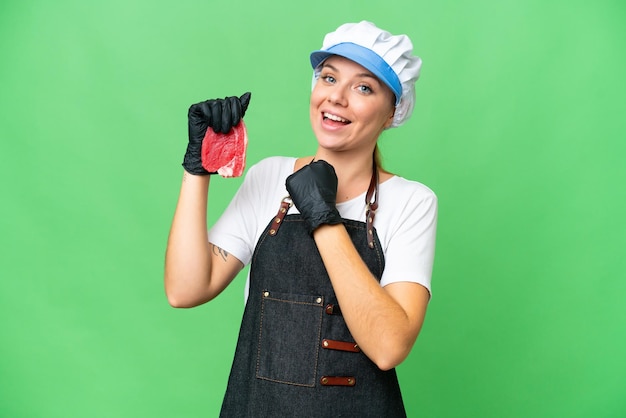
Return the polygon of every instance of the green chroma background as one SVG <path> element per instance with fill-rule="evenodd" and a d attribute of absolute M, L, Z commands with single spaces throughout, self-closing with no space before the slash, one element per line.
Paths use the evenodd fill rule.
<path fill-rule="evenodd" d="M 625 122 L 626 7 L 622 1 L 513 1 L 479 0 L 471 2 L 405 0 L 310 3 L 247 0 L 239 2 L 179 1 L 166 5 L 144 1 L 4 1 L 0 7 L 0 174 L 2 203 L 0 207 L 0 417 L 216 417 L 223 396 L 243 306 L 243 273 L 217 301 L 191 310 L 175 310 L 167 305 L 161 283 L 164 249 L 182 175 L 181 162 L 186 144 L 186 111 L 191 102 L 252 91 L 252 102 L 246 118 L 250 136 L 248 166 L 269 155 L 305 155 L 315 150 L 307 116 L 311 74 L 307 54 L 320 46 L 323 35 L 345 21 L 371 20 L 395 33 L 409 33 L 424 64 L 414 117 L 402 128 L 386 132 L 381 141 L 387 169 L 429 185 L 439 196 L 440 214 L 433 298 L 422 334 L 409 358 L 398 368 L 410 417 L 626 417 L 626 333 Z M 211 185 L 209 221 L 213 223 L 242 180 L 217 179 Z M 385 196 L 380 204 L 393 204 L 393 196 Z"/>

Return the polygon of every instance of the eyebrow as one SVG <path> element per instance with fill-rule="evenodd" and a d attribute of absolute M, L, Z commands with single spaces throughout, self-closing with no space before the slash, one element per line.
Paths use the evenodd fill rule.
<path fill-rule="evenodd" d="M 356 74 L 358 75 L 356 76 L 362 77 L 366 77 L 371 78 L 375 80 L 379 83 L 380 83 L 380 80 L 376 76 L 371 73 L 367 72 L 363 73 Z M 338 69 L 330 64 L 324 63 L 322 66 L 322 68 L 326 68 L 327 67 L 334 71 L 339 72 L 340 72 Z"/>

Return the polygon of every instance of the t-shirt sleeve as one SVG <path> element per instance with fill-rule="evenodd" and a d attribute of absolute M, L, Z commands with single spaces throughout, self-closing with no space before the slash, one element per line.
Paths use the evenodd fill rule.
<path fill-rule="evenodd" d="M 397 220 L 391 227 L 391 233 L 385 253 L 385 268 L 381 281 L 382 286 L 392 283 L 405 281 L 418 283 L 427 288 L 431 293 L 431 279 L 434 260 L 438 205 L 436 195 L 429 189 L 427 193 L 419 192 L 414 193 L 399 210 Z"/>
<path fill-rule="evenodd" d="M 256 175 L 255 166 L 251 166 L 240 187 L 227 207 L 216 223 L 210 228 L 208 238 L 211 243 L 223 249 L 241 261 L 245 265 L 249 265 L 255 245 L 255 238 L 258 220 L 254 213 L 254 209 L 253 202 L 258 202 L 258 195 L 260 189 L 257 185 L 258 180 Z"/>

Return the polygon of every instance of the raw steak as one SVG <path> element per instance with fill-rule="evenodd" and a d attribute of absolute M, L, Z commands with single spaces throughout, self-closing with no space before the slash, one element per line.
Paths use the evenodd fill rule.
<path fill-rule="evenodd" d="M 215 133 L 212 128 L 207 129 L 202 145 L 201 155 L 203 168 L 212 174 L 216 172 L 223 177 L 238 177 L 242 175 L 245 167 L 247 144 L 248 142 L 247 131 L 244 123 L 242 119 L 239 124 L 236 126 L 227 134 Z"/>

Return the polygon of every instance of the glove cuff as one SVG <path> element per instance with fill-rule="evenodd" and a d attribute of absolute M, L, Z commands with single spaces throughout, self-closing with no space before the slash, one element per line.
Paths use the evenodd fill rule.
<path fill-rule="evenodd" d="M 317 217 L 306 219 L 309 230 L 309 234 L 312 235 L 315 230 L 322 225 L 334 225 L 343 223 L 343 219 L 340 215 L 336 208 L 332 207 L 327 211 L 322 213 L 318 213 Z"/>
<path fill-rule="evenodd" d="M 187 172 L 194 175 L 207 175 L 212 174 L 205 170 L 202 164 L 200 149 L 197 150 L 190 144 L 187 148 L 182 165 Z"/>

